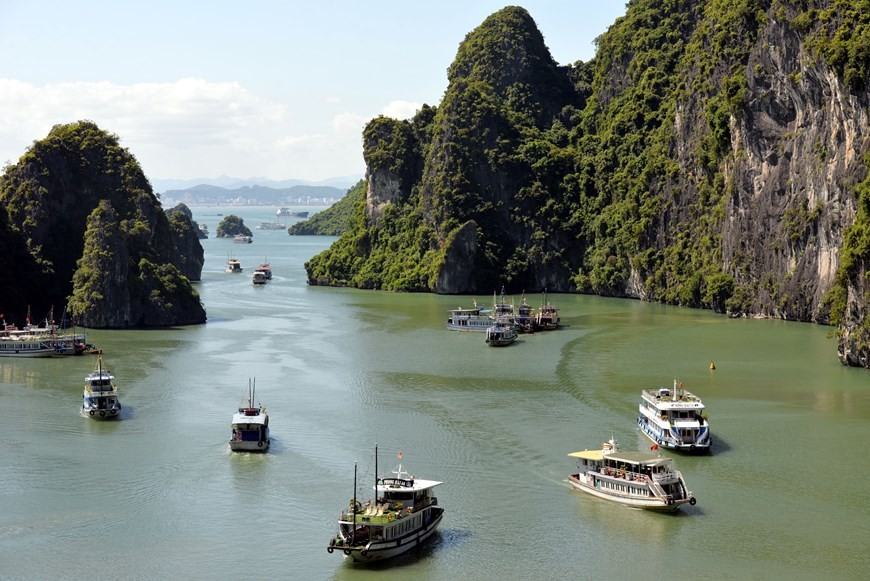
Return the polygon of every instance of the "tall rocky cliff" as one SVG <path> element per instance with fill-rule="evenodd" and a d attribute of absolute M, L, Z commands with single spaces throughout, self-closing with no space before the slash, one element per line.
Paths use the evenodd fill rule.
<path fill-rule="evenodd" d="M 306 265 L 311 283 L 447 293 L 489 293 L 505 284 L 510 289 L 590 292 L 710 309 L 736 316 L 756 316 L 839 324 L 839 354 L 844 363 L 868 366 L 870 335 L 864 314 L 868 290 L 864 277 L 870 257 L 870 187 L 867 183 L 868 73 L 870 69 L 870 11 L 840 0 L 787 3 L 782 1 L 636 0 L 599 40 L 595 60 L 560 68 L 552 60 L 531 17 L 523 8 L 509 7 L 495 13 L 465 38 L 449 71 L 449 86 L 439 106 L 423 108 L 413 120 L 374 119 L 363 132 L 368 185 L 366 203 L 351 232 Z"/>
<path fill-rule="evenodd" d="M 15 245 L 20 239 L 27 251 L 26 258 L 14 268 L 33 277 L 20 279 L 6 290 L 26 298 L 28 305 L 35 301 L 67 306 L 76 323 L 91 327 L 159 326 L 205 322 L 205 312 L 189 280 L 199 280 L 202 266 L 202 249 L 188 219 L 168 220 L 134 156 L 119 145 L 117 138 L 88 121 L 55 126 L 44 140 L 36 141 L 15 165 L 7 167 L 0 181 L 0 195 L 9 219 L 2 233 Z M 20 313 L 26 306 L 19 300 L 6 305 L 7 310 Z"/>

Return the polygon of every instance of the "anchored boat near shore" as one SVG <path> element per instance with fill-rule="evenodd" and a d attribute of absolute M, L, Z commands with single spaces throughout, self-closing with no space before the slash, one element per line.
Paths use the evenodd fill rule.
<path fill-rule="evenodd" d="M 363 505 L 356 497 L 356 465 L 354 469 L 354 495 L 348 508 L 342 511 L 339 518 L 339 530 L 327 547 L 329 554 L 338 550 L 355 561 L 366 562 L 381 560 L 399 555 L 419 545 L 433 534 L 442 520 L 444 509 L 437 505 L 437 499 L 432 493 L 432 489 L 443 482 L 416 478 L 409 474 L 400 463 L 392 472 L 392 477 L 376 478 L 374 489 L 376 497 Z M 377 459 L 375 472 L 377 475 Z"/>

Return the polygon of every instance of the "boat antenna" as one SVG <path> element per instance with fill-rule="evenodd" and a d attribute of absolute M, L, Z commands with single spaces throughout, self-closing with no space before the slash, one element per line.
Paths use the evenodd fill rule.
<path fill-rule="evenodd" d="M 375 470 L 374 474 L 375 480 L 375 505 L 379 504 L 378 487 L 378 446 L 376 442 L 375 447 Z"/>

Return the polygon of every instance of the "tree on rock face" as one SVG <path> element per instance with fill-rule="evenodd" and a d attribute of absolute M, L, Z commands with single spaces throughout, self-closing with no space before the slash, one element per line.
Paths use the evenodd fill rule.
<path fill-rule="evenodd" d="M 217 237 L 233 237 L 239 235 L 252 236 L 251 230 L 244 225 L 243 219 L 238 216 L 232 214 L 225 217 L 219 224 L 217 228 Z"/>

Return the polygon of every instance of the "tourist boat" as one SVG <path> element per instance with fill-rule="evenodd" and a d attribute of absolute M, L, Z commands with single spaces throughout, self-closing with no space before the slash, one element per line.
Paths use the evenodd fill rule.
<path fill-rule="evenodd" d="M 281 217 L 308 218 L 309 212 L 307 211 L 298 211 L 296 212 L 290 211 L 290 209 L 286 207 L 280 207 L 276 213 L 276 216 Z"/>
<path fill-rule="evenodd" d="M 447 320 L 447 329 L 451 330 L 468 331 L 477 331 L 484 332 L 495 323 L 495 319 L 490 316 L 490 311 L 477 306 L 475 302 L 475 307 L 468 309 L 458 308 L 447 311 L 450 313 Z"/>
<path fill-rule="evenodd" d="M 252 236 L 241 234 L 239 234 L 234 237 L 234 243 L 241 244 L 245 244 L 252 243 L 253 239 Z"/>
<path fill-rule="evenodd" d="M 497 300 L 495 293 L 493 295 L 493 316 L 497 321 L 512 324 L 514 324 L 515 314 L 515 308 L 513 302 L 507 302 L 504 292 L 504 288 L 503 287 L 500 296 Z"/>
<path fill-rule="evenodd" d="M 521 303 L 517 309 L 517 313 L 513 319 L 513 324 L 518 332 L 527 333 L 535 333 L 535 318 L 532 307 L 528 305 L 526 297 L 523 295 Z"/>
<path fill-rule="evenodd" d="M 232 451 L 266 452 L 270 445 L 268 415 L 262 405 L 255 405 L 255 382 L 249 381 L 248 399 L 238 408 L 238 412 L 233 415 L 231 427 L 232 432 L 229 444 Z"/>
<path fill-rule="evenodd" d="M 45 327 L 30 326 L 28 315 L 27 323 L 23 329 L 8 323 L 0 316 L 0 357 L 48 357 L 56 355 L 79 355 L 94 350 L 94 346 L 87 343 L 87 337 L 85 333 L 66 332 L 52 323 L 50 318 L 46 319 Z"/>
<path fill-rule="evenodd" d="M 694 394 L 683 389 L 682 382 L 678 385 L 675 379 L 673 388 L 644 389 L 639 407 L 638 425 L 641 431 L 658 446 L 684 452 L 708 452 L 712 444 L 712 438 L 702 400 Z"/>
<path fill-rule="evenodd" d="M 264 285 L 267 281 L 266 273 L 260 270 L 256 270 L 253 274 L 252 281 L 254 285 Z"/>
<path fill-rule="evenodd" d="M 262 272 L 265 276 L 266 280 L 272 280 L 272 271 L 271 266 L 269 262 L 264 262 L 258 266 L 256 270 Z"/>
<path fill-rule="evenodd" d="M 516 331 L 511 325 L 502 323 L 497 323 L 486 329 L 486 343 L 491 346 L 504 346 L 509 345 L 516 341 L 518 335 Z"/>
<path fill-rule="evenodd" d="M 225 268 L 225 272 L 230 273 L 241 273 L 243 269 L 241 266 L 240 261 L 234 258 L 229 258 Z"/>
<path fill-rule="evenodd" d="M 535 317 L 535 323 L 537 328 L 543 330 L 552 330 L 557 329 L 560 325 L 560 319 L 557 308 L 555 306 L 548 302 L 546 292 L 545 290 L 542 302 Z"/>
<path fill-rule="evenodd" d="M 392 477 L 376 478 L 374 489 L 376 498 L 368 500 L 364 505 L 356 498 L 356 464 L 354 471 L 354 495 L 348 508 L 342 511 L 339 518 L 339 530 L 327 547 L 329 554 L 338 551 L 358 562 L 368 562 L 386 559 L 404 553 L 423 542 L 433 534 L 442 520 L 444 509 L 437 506 L 437 499 L 432 493 L 432 489 L 443 482 L 414 478 L 400 464 L 391 473 Z M 377 447 L 375 453 L 376 463 L 375 474 L 377 474 Z M 400 461 L 403 455 L 399 452 Z"/>
<path fill-rule="evenodd" d="M 285 223 L 277 222 L 263 222 L 256 228 L 262 230 L 282 230 L 286 229 Z"/>
<path fill-rule="evenodd" d="M 574 488 L 601 498 L 614 501 L 632 507 L 656 511 L 670 512 L 685 504 L 696 505 L 696 499 L 688 489 L 680 472 L 675 469 L 672 459 L 641 452 L 623 452 L 619 450 L 616 441 L 612 439 L 602 445 L 601 450 L 585 450 L 568 455 L 578 459 L 578 472 L 569 476 L 569 482 Z"/>
<path fill-rule="evenodd" d="M 86 376 L 83 397 L 82 409 L 81 413 L 87 417 L 100 420 L 120 418 L 121 404 L 119 400 L 117 387 L 114 382 L 115 378 L 103 363 L 101 354 L 93 372 Z"/>

